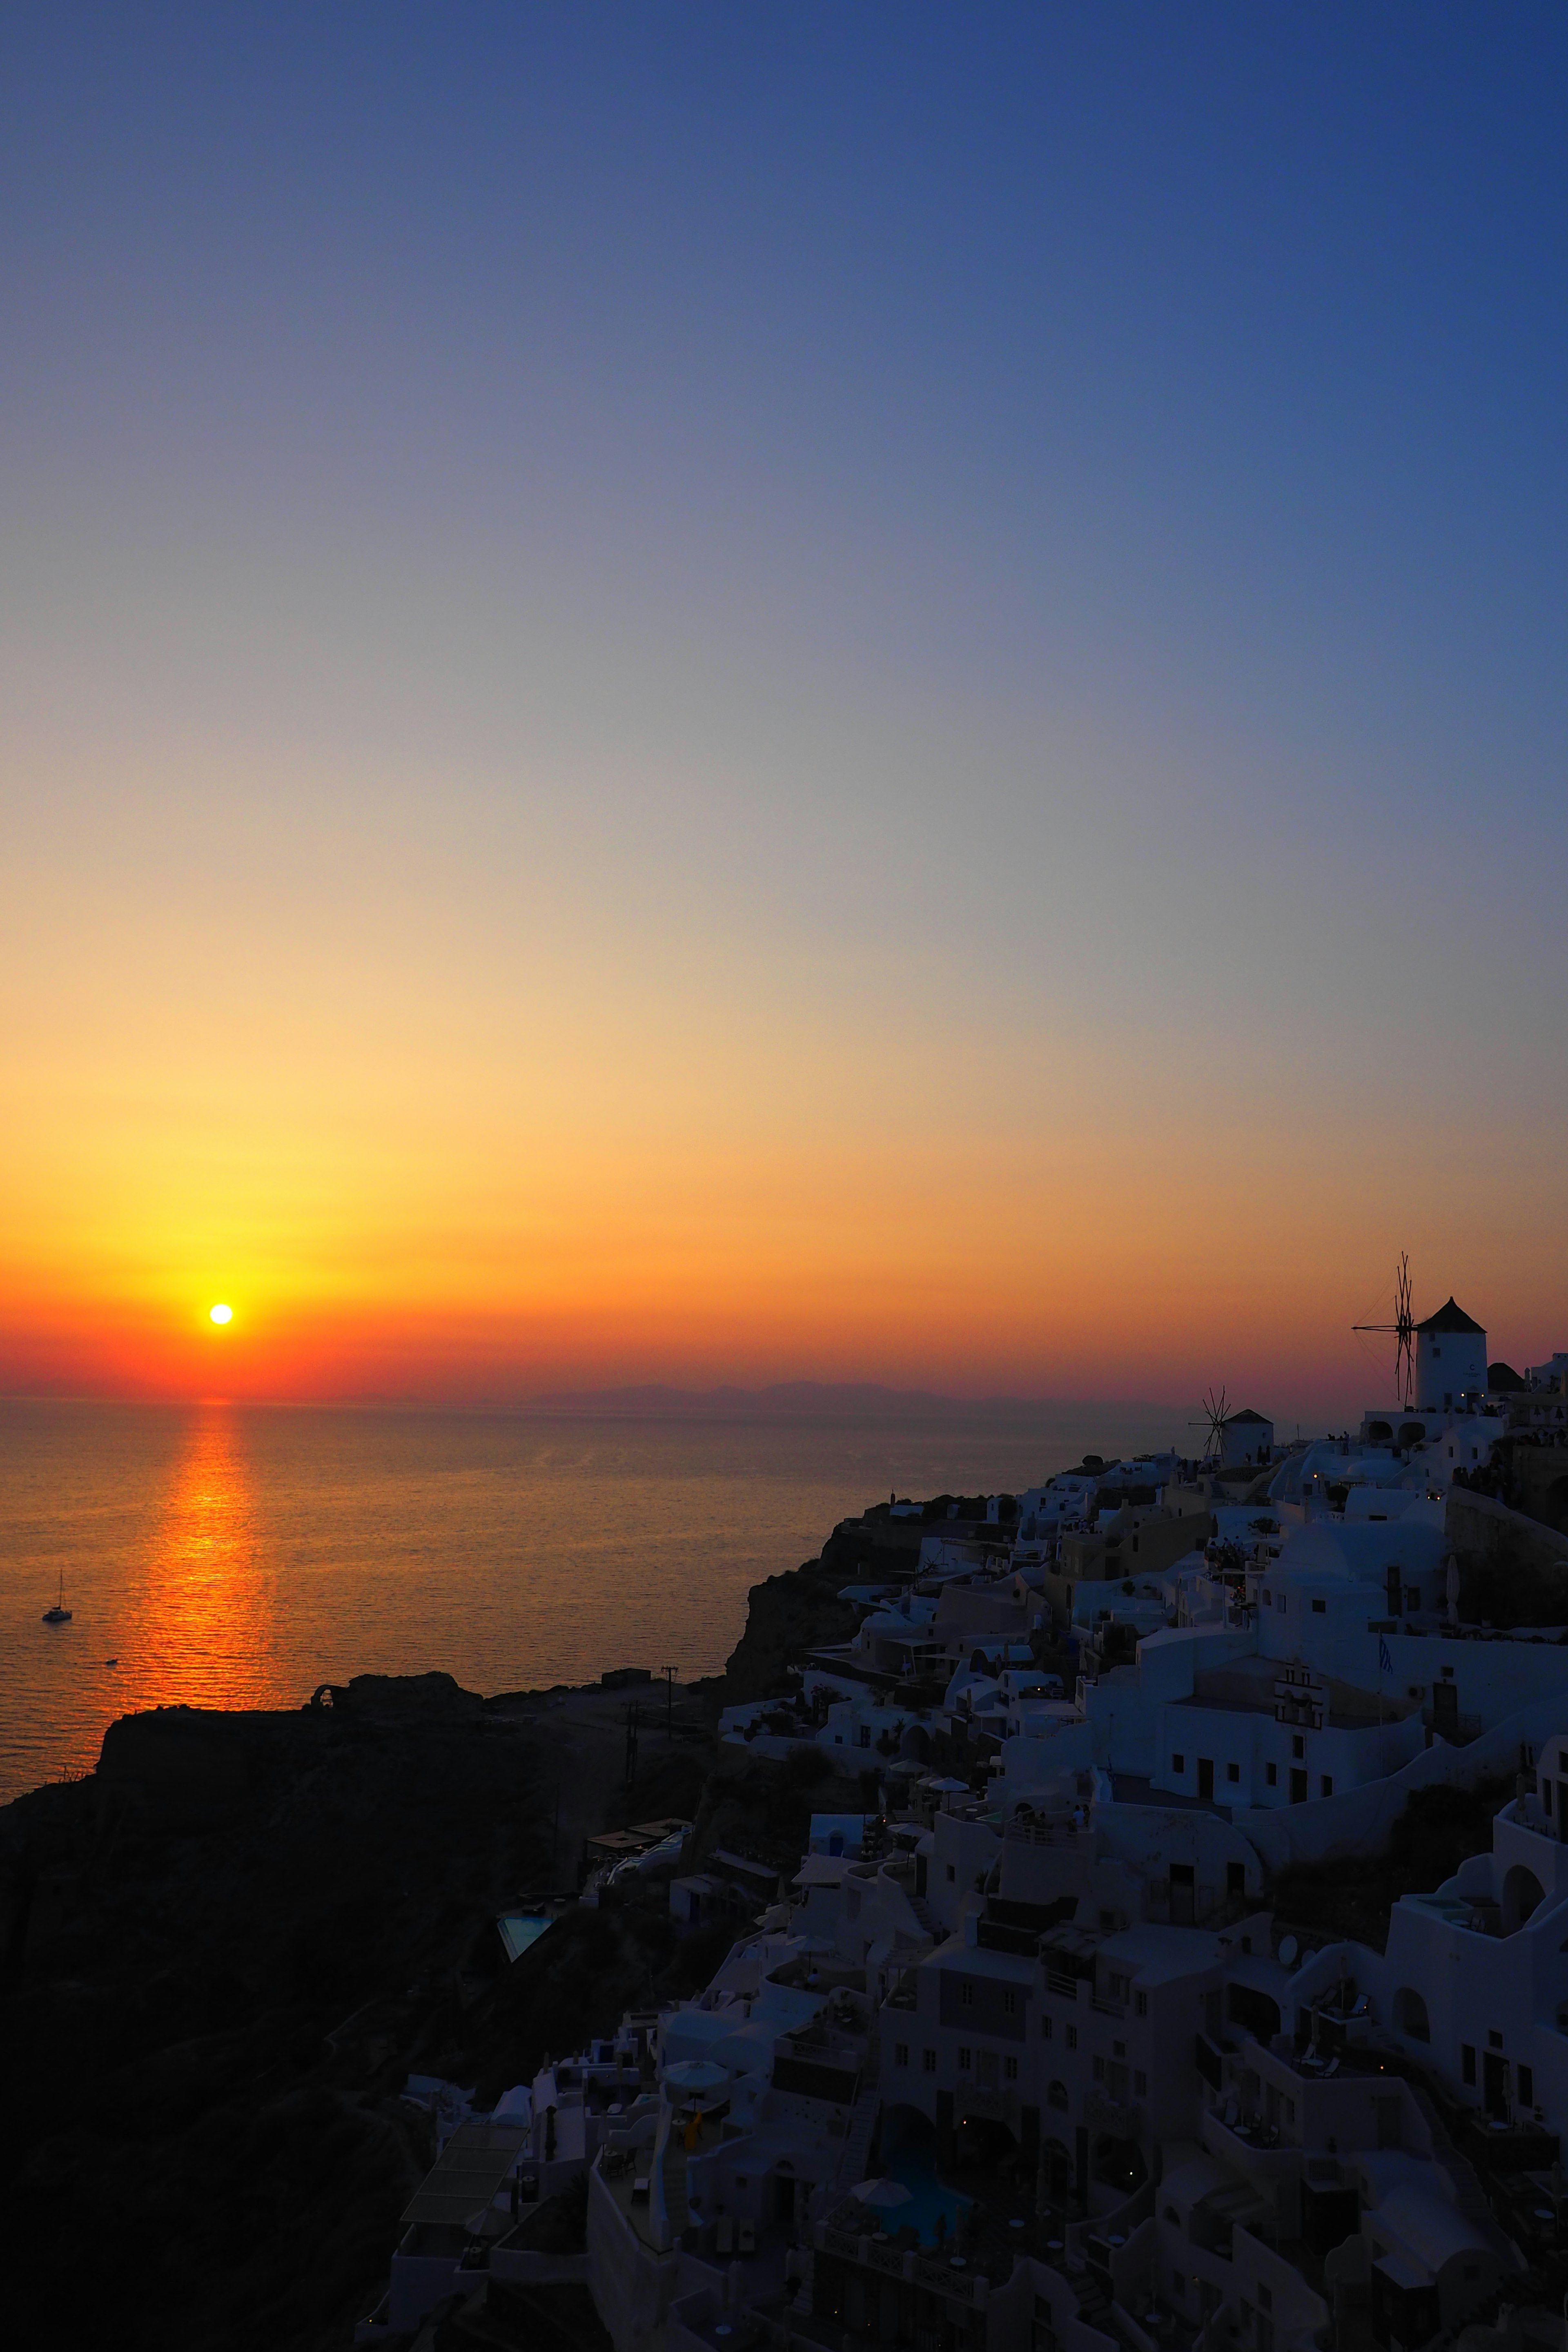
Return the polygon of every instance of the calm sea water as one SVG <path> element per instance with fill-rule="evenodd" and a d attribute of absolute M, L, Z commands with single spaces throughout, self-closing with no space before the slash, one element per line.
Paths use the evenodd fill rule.
<path fill-rule="evenodd" d="M 461 1413 L 0 1402 L 0 1799 L 95 1762 L 106 1724 L 132 1709 L 180 1701 L 209 1706 L 297 1706 L 323 1680 L 440 1668 L 483 1693 L 586 1680 L 613 1665 L 674 1666 L 681 1679 L 717 1671 L 741 1634 L 750 1585 L 815 1555 L 837 1519 L 888 1494 L 1015 1489 L 1077 1459 L 1087 1441 L 1108 1453 L 1166 1434 L 1123 1412 L 1121 1428 L 1042 1409 L 1038 1423 L 947 1421 L 930 1426 L 843 1422 L 584 1420 Z M 40 1622 L 63 1574 L 69 1625 Z"/>

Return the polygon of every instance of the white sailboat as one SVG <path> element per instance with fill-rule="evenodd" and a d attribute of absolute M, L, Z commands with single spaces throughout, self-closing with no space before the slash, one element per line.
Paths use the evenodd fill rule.
<path fill-rule="evenodd" d="M 58 1624 L 70 1622 L 73 1613 L 63 1605 L 63 1573 L 62 1570 L 57 1602 L 43 1612 L 42 1622 L 52 1624 Z"/>

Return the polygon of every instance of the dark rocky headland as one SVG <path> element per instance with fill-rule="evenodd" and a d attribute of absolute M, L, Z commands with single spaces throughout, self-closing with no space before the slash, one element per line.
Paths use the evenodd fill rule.
<path fill-rule="evenodd" d="M 810 1641 L 843 1639 L 854 1618 L 833 1596 L 860 1554 L 834 1538 L 820 1559 L 752 1590 L 746 1630 L 723 1677 L 676 1697 L 670 1730 L 663 1689 L 642 1690 L 636 1777 L 626 1785 L 625 1694 L 523 1694 L 483 1701 L 440 1674 L 397 1681 L 367 1675 L 286 1714 L 164 1709 L 114 1723 L 92 1775 L 36 1790 L 0 1810 L 0 2001 L 9 2122 L 0 2144 L 10 2262 L 5 2333 L 16 2346 L 158 2346 L 164 2352 L 339 2352 L 382 2290 L 402 2208 L 433 2158 L 419 2112 L 398 2096 L 411 2072 L 441 2074 L 494 2096 L 634 2004 L 687 1995 L 705 1983 L 733 1930 L 676 1928 L 662 1885 L 646 1904 L 574 1912 L 517 1966 L 507 1969 L 493 1920 L 521 1895 L 575 1888 L 582 1837 L 606 1826 L 671 1813 L 697 1820 L 699 1850 L 722 1835 L 777 1845 L 781 1864 L 799 1855 L 815 1776 L 755 1763 L 717 1775 L 711 1727 L 721 1706 L 777 1688 L 784 1663 Z"/>

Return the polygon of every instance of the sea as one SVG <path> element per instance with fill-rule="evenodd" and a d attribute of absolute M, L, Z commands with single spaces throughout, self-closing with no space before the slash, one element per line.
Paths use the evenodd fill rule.
<path fill-rule="evenodd" d="M 484 1695 L 586 1682 L 616 1666 L 672 1667 L 679 1683 L 718 1672 L 742 1632 L 749 1588 L 816 1555 L 837 1521 L 891 1494 L 1015 1492 L 1081 1458 L 1171 1442 L 1172 1415 L 1136 1406 L 766 1412 L 481 1412 L 0 1401 L 0 1801 L 94 1767 L 107 1725 L 125 1713 L 174 1703 L 222 1708 L 299 1706 L 322 1683 L 441 1668 Z M 41 1622 L 62 1586 L 68 1624 Z"/>

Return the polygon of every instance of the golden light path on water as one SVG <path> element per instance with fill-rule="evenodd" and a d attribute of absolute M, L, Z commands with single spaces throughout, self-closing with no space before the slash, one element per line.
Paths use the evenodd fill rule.
<path fill-rule="evenodd" d="M 252 1478 L 237 1416 L 223 1405 L 201 1407 L 191 1425 L 135 1612 L 140 1635 L 121 1671 L 121 1695 L 136 1708 L 182 1703 L 212 1706 L 266 1704 L 277 1689 L 272 1635 L 273 1606 L 258 1549 Z"/>

